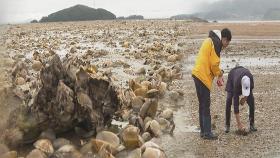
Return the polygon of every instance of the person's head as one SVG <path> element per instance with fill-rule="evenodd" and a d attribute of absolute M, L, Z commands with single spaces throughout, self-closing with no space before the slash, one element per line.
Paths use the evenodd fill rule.
<path fill-rule="evenodd" d="M 226 48 L 229 44 L 231 40 L 232 37 L 231 32 L 228 28 L 224 28 L 221 32 L 221 35 L 222 39 L 221 40 L 223 48 Z"/>

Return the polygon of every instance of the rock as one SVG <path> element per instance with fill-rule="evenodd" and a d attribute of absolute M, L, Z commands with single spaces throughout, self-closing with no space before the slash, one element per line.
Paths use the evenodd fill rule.
<path fill-rule="evenodd" d="M 126 121 L 128 121 L 130 116 L 132 112 L 131 110 L 123 110 L 122 112 L 122 116 L 121 114 L 123 120 Z"/>
<path fill-rule="evenodd" d="M 16 85 L 22 85 L 26 83 L 25 79 L 22 77 L 18 77 L 18 79 L 17 77 L 15 81 Z"/>
<path fill-rule="evenodd" d="M 167 61 L 170 62 L 176 62 L 177 61 L 179 56 L 175 54 L 173 55 L 168 56 Z"/>
<path fill-rule="evenodd" d="M 144 67 L 141 68 L 136 71 L 136 74 L 145 74 L 146 72 L 146 71 Z"/>
<path fill-rule="evenodd" d="M 76 148 L 72 145 L 69 144 L 65 145 L 59 148 L 57 151 L 62 152 L 66 152 L 64 153 L 68 152 L 71 152 L 76 151 Z"/>
<path fill-rule="evenodd" d="M 69 145 L 72 143 L 68 140 L 64 138 L 58 138 L 53 141 L 53 146 L 55 150 L 56 150 L 62 147 L 62 146 Z"/>
<path fill-rule="evenodd" d="M 129 124 L 132 125 L 133 125 L 139 128 L 141 133 L 142 132 L 144 131 L 144 124 L 143 119 L 139 116 L 134 115 L 136 114 L 132 114 L 131 116 L 130 114 L 129 120 Z"/>
<path fill-rule="evenodd" d="M 0 154 L 0 158 L 17 158 L 17 152 L 15 151 L 10 151 L 5 153 L 1 155 Z"/>
<path fill-rule="evenodd" d="M 138 111 L 139 113 L 142 106 L 144 103 L 144 101 L 142 97 L 138 96 L 137 96 L 133 98 L 132 97 L 131 103 L 133 110 L 133 111 L 138 113 Z"/>
<path fill-rule="evenodd" d="M 126 41 L 125 41 L 122 46 L 122 47 L 127 48 L 131 47 L 130 46 L 130 43 Z"/>
<path fill-rule="evenodd" d="M 6 129 L 3 133 L 1 137 L 6 145 L 10 147 L 17 147 L 19 145 L 23 138 L 23 132 L 18 128 L 9 128 L 11 129 Z"/>
<path fill-rule="evenodd" d="M 102 65 L 103 69 L 104 68 L 112 67 L 113 63 L 112 61 L 105 61 Z"/>
<path fill-rule="evenodd" d="M 140 110 L 140 115 L 143 119 L 144 118 L 147 116 L 152 117 L 150 118 L 154 118 L 156 114 L 158 106 L 158 100 L 156 99 L 147 99 L 145 103 L 143 105 Z"/>
<path fill-rule="evenodd" d="M 54 150 L 53 146 L 50 140 L 46 139 L 42 139 L 38 140 L 33 144 L 36 149 L 38 149 L 47 154 L 51 154 L 55 151 Z"/>
<path fill-rule="evenodd" d="M 148 132 L 144 132 L 142 135 L 143 140 L 146 142 L 152 139 L 151 134 Z"/>
<path fill-rule="evenodd" d="M 96 139 L 102 140 L 107 142 L 111 144 L 112 146 L 116 148 L 116 147 L 120 145 L 120 140 L 117 135 L 111 132 L 107 131 L 101 131 L 103 132 L 99 132 L 96 137 Z"/>
<path fill-rule="evenodd" d="M 167 84 L 165 82 L 161 82 L 158 88 L 159 92 L 160 95 L 164 95 L 167 89 Z"/>
<path fill-rule="evenodd" d="M 141 148 L 136 148 L 138 149 L 135 149 L 129 153 L 127 158 L 142 158 L 142 153 Z"/>
<path fill-rule="evenodd" d="M 137 89 L 142 88 L 142 85 L 137 82 L 134 80 L 130 79 L 129 82 L 129 87 L 133 90 L 131 91 L 135 91 Z"/>
<path fill-rule="evenodd" d="M 178 100 L 180 95 L 179 94 L 177 91 L 170 91 L 169 95 L 170 97 L 173 101 L 177 101 Z"/>
<path fill-rule="evenodd" d="M 75 47 L 73 47 L 70 49 L 70 53 L 73 54 L 77 51 Z"/>
<path fill-rule="evenodd" d="M 161 130 L 167 130 L 170 125 L 170 122 L 167 120 L 163 118 L 161 118 L 157 119 L 157 120 L 161 128 Z"/>
<path fill-rule="evenodd" d="M 148 110 L 147 111 L 147 115 L 145 116 L 148 116 L 152 118 L 154 118 L 155 117 L 158 110 L 158 99 L 153 99 L 151 104 Z"/>
<path fill-rule="evenodd" d="M 142 87 L 146 87 L 147 89 L 151 89 L 152 87 L 152 83 L 149 81 L 142 81 L 141 83 Z"/>
<path fill-rule="evenodd" d="M 173 111 L 170 109 L 165 109 L 161 114 L 161 116 L 165 119 L 169 120 L 169 119 L 173 118 Z"/>
<path fill-rule="evenodd" d="M 149 98 L 154 98 L 158 96 L 159 94 L 159 90 L 155 89 L 150 89 L 152 90 L 147 91 L 146 97 Z"/>
<path fill-rule="evenodd" d="M 148 122 L 154 120 L 150 117 L 145 117 L 144 122 L 145 126 L 147 123 Z"/>
<path fill-rule="evenodd" d="M 152 103 L 153 99 L 146 99 L 145 103 L 143 104 L 140 110 L 140 113 L 139 113 L 142 118 L 145 118 L 147 116 L 147 112 L 150 107 Z"/>
<path fill-rule="evenodd" d="M 1 155 L 9 151 L 8 147 L 6 145 L 2 144 L 0 144 L 0 155 Z"/>
<path fill-rule="evenodd" d="M 35 149 L 31 151 L 26 157 L 27 158 L 47 158 L 47 155 L 45 154 L 41 151 L 37 149 Z"/>
<path fill-rule="evenodd" d="M 82 158 L 82 154 L 72 145 L 65 145 L 63 146 L 56 151 L 52 156 L 54 158 Z"/>
<path fill-rule="evenodd" d="M 150 131 L 152 135 L 155 135 L 153 136 L 157 137 L 161 135 L 161 128 L 159 124 L 156 120 L 154 120 L 147 122 L 147 124 L 145 126 L 145 131 Z"/>
<path fill-rule="evenodd" d="M 134 91 L 134 92 L 136 96 L 138 96 L 145 97 L 147 93 L 148 89 L 146 87 L 142 87 L 137 89 Z"/>
<path fill-rule="evenodd" d="M 153 148 L 149 147 L 147 148 L 146 148 L 142 156 L 142 158 L 164 158 L 162 155 L 161 151 L 158 149 Z"/>
<path fill-rule="evenodd" d="M 116 148 L 113 147 L 110 143 L 100 140 L 96 139 L 92 139 L 90 142 L 91 144 L 91 148 L 93 153 L 100 154 L 100 152 L 102 156 L 104 154 L 108 155 L 112 155 L 110 154 L 115 153 L 117 152 Z"/>
<path fill-rule="evenodd" d="M 144 149 L 149 147 L 158 149 L 162 150 L 159 145 L 158 145 L 155 143 L 151 141 L 149 141 L 145 143 L 141 146 L 142 150 L 146 150 Z"/>
<path fill-rule="evenodd" d="M 42 67 L 42 63 L 39 61 L 34 60 L 32 65 L 32 69 L 35 71 L 40 71 Z"/>
<path fill-rule="evenodd" d="M 8 67 L 13 67 L 15 61 L 14 60 L 10 58 L 6 58 L 3 62 L 3 66 L 4 65 Z"/>
<path fill-rule="evenodd" d="M 86 94 L 82 92 L 78 92 L 77 95 L 77 100 L 80 105 L 84 108 L 86 109 L 93 110 L 92 106 L 93 106 L 92 102 L 89 96 Z"/>
<path fill-rule="evenodd" d="M 80 151 L 82 155 L 89 155 L 93 153 L 92 148 L 92 143 L 90 142 L 85 144 L 81 147 Z"/>
<path fill-rule="evenodd" d="M 142 144 L 142 143 L 140 139 L 139 132 L 140 132 L 139 128 L 138 128 L 134 126 L 129 125 L 126 129 L 125 128 L 121 135 L 124 145 L 127 149 L 134 149 L 141 146 Z"/>
<path fill-rule="evenodd" d="M 17 76 L 18 74 L 18 77 L 22 77 L 22 78 L 26 79 L 26 78 L 28 74 L 27 70 L 26 69 L 22 69 L 18 72 Z"/>
<path fill-rule="evenodd" d="M 42 139 L 47 139 L 51 141 L 54 141 L 56 138 L 56 136 L 53 130 L 52 129 L 48 129 L 44 131 L 40 134 L 39 138 Z"/>

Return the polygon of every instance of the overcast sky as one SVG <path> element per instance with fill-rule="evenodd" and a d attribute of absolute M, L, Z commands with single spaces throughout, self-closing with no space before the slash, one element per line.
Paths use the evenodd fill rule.
<path fill-rule="evenodd" d="M 39 20 L 42 16 L 46 16 L 53 12 L 73 6 L 77 4 L 81 4 L 96 8 L 103 8 L 113 13 L 117 16 L 126 16 L 134 14 L 142 15 L 146 18 L 161 18 L 168 17 L 179 14 L 192 13 L 196 11 L 198 7 L 204 4 L 213 2 L 219 0 L 0 0 L 0 23 L 6 23 L 23 22 L 35 19 Z"/>

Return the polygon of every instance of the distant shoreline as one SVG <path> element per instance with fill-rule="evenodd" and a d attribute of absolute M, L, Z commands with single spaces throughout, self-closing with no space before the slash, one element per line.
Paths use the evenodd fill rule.
<path fill-rule="evenodd" d="M 217 20 L 218 23 L 271 23 L 280 22 L 280 20 Z M 208 21 L 212 22 L 215 20 L 210 20 Z"/>
<path fill-rule="evenodd" d="M 206 20 L 210 23 L 279 23 L 280 21 L 280 20 Z M 179 21 L 190 21 L 188 20 L 177 20 L 165 18 L 148 18 L 146 19 L 121 19 L 105 20 L 101 20 L 83 21 L 59 21 L 62 22 L 86 22 L 103 21 L 139 21 L 158 20 L 162 20 L 166 21 L 170 20 Z M 17 22 L 19 23 L 14 22 L 12 23 L 4 23 L 0 24 L 1 27 L 7 25 L 13 25 L 28 24 L 32 24 L 29 22 Z M 50 23 L 52 23 L 51 21 Z"/>

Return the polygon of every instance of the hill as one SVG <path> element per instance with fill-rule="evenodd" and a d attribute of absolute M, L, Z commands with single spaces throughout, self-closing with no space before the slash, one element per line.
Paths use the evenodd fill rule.
<path fill-rule="evenodd" d="M 75 5 L 75 6 L 61 10 L 57 12 L 51 14 L 46 17 L 44 17 L 38 22 L 50 22 L 69 21 L 78 21 L 97 20 L 109 20 L 116 19 L 116 16 L 112 13 L 104 9 L 99 8 L 97 9 L 92 8 L 82 5 Z"/>
<path fill-rule="evenodd" d="M 197 17 L 193 15 L 187 14 L 179 14 L 181 15 L 177 15 L 170 17 L 170 19 L 175 20 L 188 20 L 194 22 L 208 22 L 208 21 Z"/>

